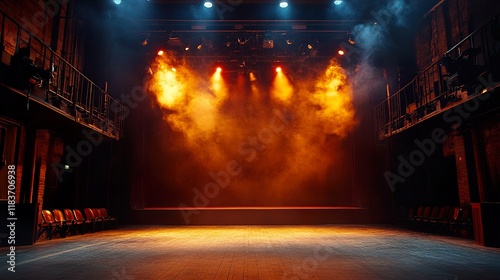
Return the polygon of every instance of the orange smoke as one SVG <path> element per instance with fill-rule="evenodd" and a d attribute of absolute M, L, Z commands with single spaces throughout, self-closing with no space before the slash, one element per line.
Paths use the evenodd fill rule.
<path fill-rule="evenodd" d="M 290 100 L 292 96 L 293 92 L 293 87 L 290 83 L 290 82 L 281 69 L 282 68 L 277 68 L 277 73 L 273 83 L 273 87 L 272 88 L 271 93 L 273 97 L 274 98 L 283 102 L 288 103 Z"/>
<path fill-rule="evenodd" d="M 347 83 L 347 79 L 344 71 L 339 65 L 331 65 L 319 79 L 316 84 L 316 90 L 310 97 L 311 102 L 319 107 L 315 114 L 321 122 L 325 133 L 338 135 L 343 137 L 356 125 L 356 121 L 354 117 L 355 111 L 352 102 L 352 87 Z"/>
<path fill-rule="evenodd" d="M 215 71 L 211 77 L 205 77 L 188 66 L 173 59 L 170 55 L 158 56 L 152 66 L 153 74 L 146 87 L 155 94 L 158 104 L 164 109 L 164 119 L 181 137 L 179 143 L 164 143 L 172 152 L 181 149 L 192 154 L 192 162 L 179 165 L 173 164 L 166 169 L 166 176 L 185 176 L 189 183 L 184 201 L 177 202 L 189 204 L 193 195 L 191 191 L 194 187 L 202 190 L 204 185 L 212 180 L 209 175 L 224 169 L 228 162 L 237 162 L 242 168 L 242 173 L 232 180 L 228 187 L 220 190 L 220 194 L 211 199 L 210 205 L 272 205 L 292 203 L 309 205 L 313 203 L 328 205 L 337 189 L 346 184 L 346 160 L 349 156 L 346 151 L 343 140 L 356 125 L 355 111 L 352 101 L 353 94 L 344 70 L 332 61 L 329 67 L 314 79 L 306 80 L 302 77 L 288 76 L 287 71 L 278 72 L 271 86 L 261 84 L 254 73 L 249 74 L 250 81 L 246 84 L 243 74 L 232 80 L 221 71 Z M 177 191 L 184 186 L 173 186 L 172 191 Z M 194 167 L 205 172 L 192 173 Z M 302 200 L 298 203 L 293 201 L 298 197 Z"/>

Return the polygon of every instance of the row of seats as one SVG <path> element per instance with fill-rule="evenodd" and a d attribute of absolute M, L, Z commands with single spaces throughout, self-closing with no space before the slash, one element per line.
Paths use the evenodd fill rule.
<path fill-rule="evenodd" d="M 472 215 L 470 206 L 459 207 L 441 206 L 437 206 L 433 207 L 429 206 L 422 206 L 414 208 L 409 208 L 406 212 L 404 207 L 400 218 L 404 223 L 405 225 L 414 229 L 454 235 L 467 236 L 472 236 L 473 229 L 472 226 Z"/>
<path fill-rule="evenodd" d="M 68 234 L 75 235 L 78 233 L 83 234 L 87 231 L 94 232 L 99 229 L 103 230 L 112 226 L 117 227 L 117 218 L 109 215 L 105 208 L 84 208 L 84 216 L 79 209 L 65 209 L 62 211 L 58 209 L 54 209 L 53 211 L 47 210 L 42 210 L 42 216 L 43 222 L 38 225 L 37 241 L 45 232 L 47 238 L 50 239 L 58 234 L 62 238 L 66 237 Z"/>

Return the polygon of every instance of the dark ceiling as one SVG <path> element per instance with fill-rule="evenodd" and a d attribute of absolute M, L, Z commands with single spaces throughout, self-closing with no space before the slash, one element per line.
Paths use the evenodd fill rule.
<path fill-rule="evenodd" d="M 408 43 L 412 30 L 419 18 L 435 4 L 436 0 L 422 1 L 400 0 L 344 0 L 341 6 L 334 5 L 332 0 L 301 0 L 289 1 L 290 5 L 286 10 L 278 7 L 279 1 L 261 0 L 216 0 L 212 9 L 203 8 L 203 1 L 195 0 L 182 1 L 178 0 L 122 0 L 121 4 L 108 6 L 114 36 L 132 38 L 130 43 L 136 45 L 139 52 L 154 56 L 159 49 L 167 49 L 186 59 L 191 59 L 197 63 L 201 59 L 215 61 L 230 61 L 242 68 L 250 61 L 274 61 L 308 63 L 308 60 L 317 61 L 329 60 L 336 55 L 340 47 L 357 42 L 356 29 L 361 26 L 373 26 L 376 22 L 385 21 L 378 25 L 379 31 L 391 35 L 385 40 L 392 41 L 392 45 L 399 44 L 397 40 Z M 397 25 L 404 19 L 405 24 Z"/>

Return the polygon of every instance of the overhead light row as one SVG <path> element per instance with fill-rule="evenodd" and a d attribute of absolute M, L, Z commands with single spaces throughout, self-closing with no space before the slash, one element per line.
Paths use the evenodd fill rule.
<path fill-rule="evenodd" d="M 213 8 L 214 4 L 213 5 L 213 1 L 204 1 L 204 7 L 208 9 Z M 279 1 L 279 7 L 283 8 L 287 8 L 289 5 L 288 1 Z M 335 0 L 332 2 L 336 5 L 339 5 L 343 3 L 343 1 L 341 0 Z M 120 5 L 122 2 L 122 0 L 112 0 L 115 4 Z M 148 1 L 150 0 L 146 0 Z"/>
<path fill-rule="evenodd" d="M 213 8 L 214 4 L 213 5 L 213 1 L 204 1 L 204 7 L 208 9 Z M 279 1 L 279 7 L 284 9 L 288 7 L 289 5 L 288 1 Z M 332 2 L 336 5 L 340 5 L 344 2 L 341 0 L 335 0 Z"/>

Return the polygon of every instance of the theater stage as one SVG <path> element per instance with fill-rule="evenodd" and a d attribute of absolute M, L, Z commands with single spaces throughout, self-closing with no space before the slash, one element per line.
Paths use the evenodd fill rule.
<path fill-rule="evenodd" d="M 340 225 L 304 226 L 131 226 L 89 234 L 40 241 L 34 245 L 16 248 L 16 273 L 8 272 L 5 260 L 1 264 L 0 279 L 114 279 L 121 280 L 144 279 L 300 279 L 420 279 L 500 279 L 500 249 L 482 247 L 470 240 L 426 234 L 380 226 L 362 225 Z"/>
<path fill-rule="evenodd" d="M 381 222 L 385 220 L 377 212 L 367 208 L 350 206 L 337 206 L 333 207 L 327 206 L 311 206 L 307 207 L 177 207 L 147 208 L 139 210 L 132 210 L 129 214 L 129 223 L 134 224 L 147 225 L 151 224 L 160 225 L 302 225 L 307 224 L 368 223 Z"/>

